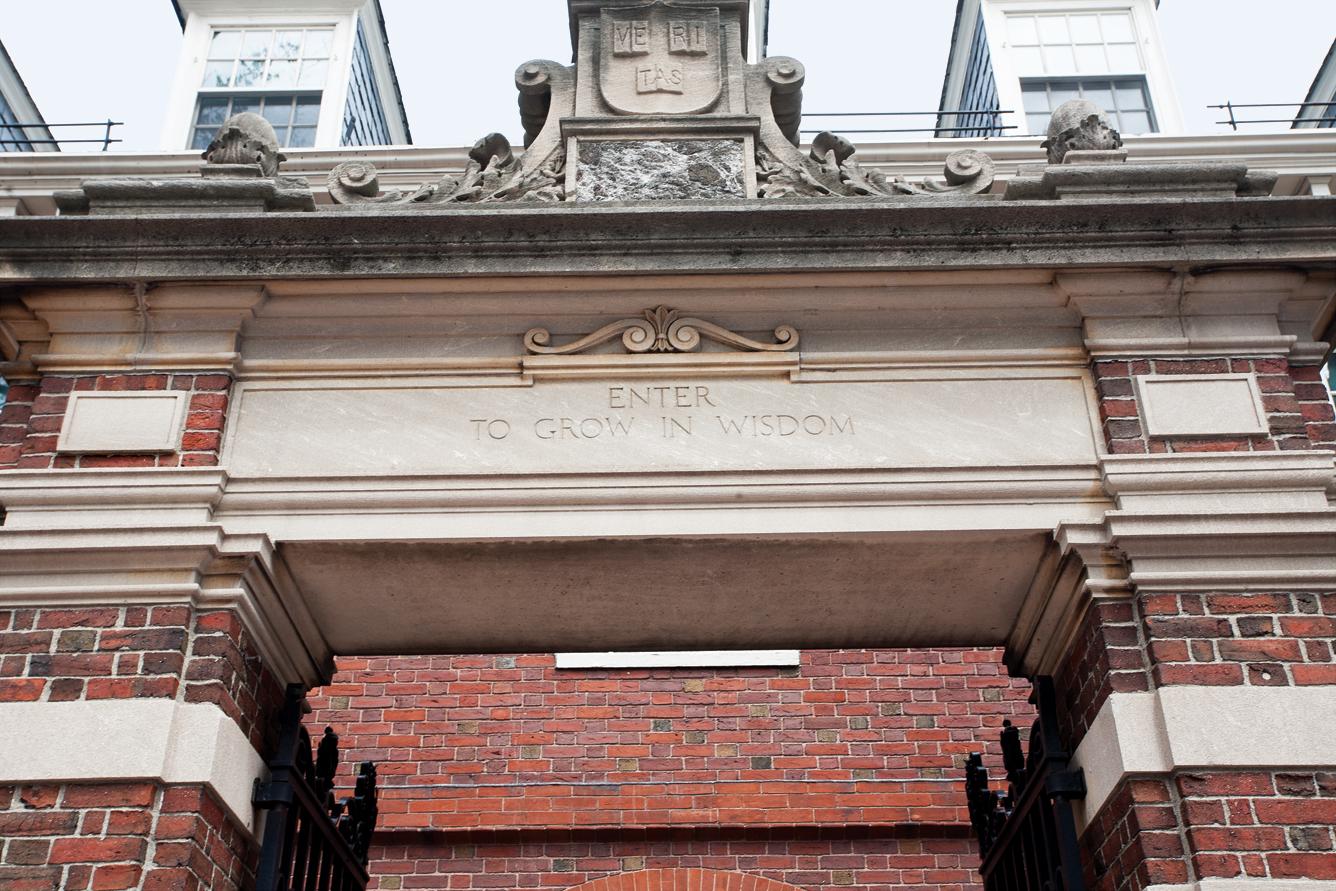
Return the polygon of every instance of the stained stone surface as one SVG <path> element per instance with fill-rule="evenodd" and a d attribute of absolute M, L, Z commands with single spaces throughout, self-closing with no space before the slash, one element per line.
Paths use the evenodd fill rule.
<path fill-rule="evenodd" d="M 582 140 L 579 146 L 579 170 L 575 200 L 588 202 L 656 199 L 745 198 L 743 147 L 741 141 L 729 139 L 606 141 Z"/>

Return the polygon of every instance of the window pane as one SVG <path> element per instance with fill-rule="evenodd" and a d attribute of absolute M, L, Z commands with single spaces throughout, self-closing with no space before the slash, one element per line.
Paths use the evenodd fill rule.
<path fill-rule="evenodd" d="M 1047 91 L 1045 86 L 1041 84 L 1022 85 L 1023 97 L 1023 107 L 1026 112 L 1041 112 L 1046 113 L 1051 111 L 1048 101 Z"/>
<path fill-rule="evenodd" d="M 1111 43 L 1116 42 L 1130 43 L 1136 41 L 1132 28 L 1129 14 L 1125 13 L 1103 14 L 1101 20 L 1104 40 Z"/>
<path fill-rule="evenodd" d="M 309 147 L 314 145 L 315 127 L 293 127 L 290 138 L 286 144 L 292 147 Z"/>
<path fill-rule="evenodd" d="M 1053 84 L 1050 90 L 1050 96 L 1049 100 L 1053 109 L 1065 102 L 1079 97 L 1078 87 L 1074 84 Z"/>
<path fill-rule="evenodd" d="M 1014 47 L 1011 51 L 1019 75 L 1023 77 L 1044 74 L 1043 61 L 1039 47 Z"/>
<path fill-rule="evenodd" d="M 1045 63 L 1045 71 L 1050 74 L 1062 75 L 1075 74 L 1076 70 L 1072 46 L 1046 46 L 1043 48 Z"/>
<path fill-rule="evenodd" d="M 1083 83 L 1083 96 L 1107 113 L 1113 113 L 1116 108 L 1112 89 L 1107 82 Z"/>
<path fill-rule="evenodd" d="M 1100 73 L 1107 73 L 1108 70 L 1103 46 L 1097 45 L 1078 45 L 1074 47 L 1077 69 L 1081 74 Z"/>
<path fill-rule="evenodd" d="M 301 124 L 315 124 L 318 120 L 320 105 L 320 99 L 316 97 L 299 97 L 296 102 L 295 122 Z"/>
<path fill-rule="evenodd" d="M 1078 43 L 1094 44 L 1102 42 L 1097 15 L 1070 15 L 1069 22 L 1073 42 Z"/>
<path fill-rule="evenodd" d="M 332 31 L 327 30 L 310 30 L 305 33 L 305 44 L 303 52 L 303 58 L 321 58 L 329 56 L 332 42 Z"/>
<path fill-rule="evenodd" d="M 1107 46 L 1109 71 L 1119 73 L 1137 71 L 1142 70 L 1140 61 L 1136 46 L 1132 44 L 1111 44 Z"/>
<path fill-rule="evenodd" d="M 1141 134 L 1151 132 L 1149 117 L 1145 112 L 1124 112 L 1119 115 L 1121 122 L 1120 132 L 1130 134 Z"/>
<path fill-rule="evenodd" d="M 1070 42 L 1065 17 L 1061 16 L 1038 16 L 1039 35 L 1041 42 L 1046 45 L 1053 44 L 1066 44 Z"/>
<path fill-rule="evenodd" d="M 281 31 L 276 34 L 271 58 L 296 58 L 300 55 L 302 31 Z"/>
<path fill-rule="evenodd" d="M 238 97 L 233 100 L 232 114 L 239 114 L 245 112 L 259 113 L 261 109 L 261 100 L 257 97 Z"/>
<path fill-rule="evenodd" d="M 241 43 L 241 32 L 236 30 L 215 31 L 211 43 L 208 58 L 218 60 L 232 60 L 237 57 Z"/>
<path fill-rule="evenodd" d="M 1049 112 L 1041 113 L 1027 113 L 1026 117 L 1028 132 L 1032 134 L 1042 134 L 1046 133 L 1050 116 Z"/>
<path fill-rule="evenodd" d="M 325 84 L 328 63 L 324 61 L 303 61 L 301 65 L 301 72 L 298 84 L 301 88 L 321 88 Z"/>
<path fill-rule="evenodd" d="M 1038 43 L 1038 34 L 1033 16 L 1007 16 L 1007 30 L 1008 42 L 1012 45 L 1033 45 Z"/>
<path fill-rule="evenodd" d="M 263 116 L 277 129 L 285 128 L 289 125 L 291 116 L 291 99 L 280 97 L 268 97 L 264 103 Z"/>
<path fill-rule="evenodd" d="M 262 71 L 264 63 L 260 61 L 242 61 L 237 64 L 237 69 L 233 84 L 238 87 L 243 87 L 257 85 L 261 82 Z"/>
<path fill-rule="evenodd" d="M 1128 110 L 1147 109 L 1149 105 L 1143 84 L 1131 81 L 1119 81 L 1114 84 L 1116 92 L 1117 105 L 1119 109 Z"/>
<path fill-rule="evenodd" d="M 266 87 L 284 87 L 288 88 L 296 86 L 298 61 L 293 60 L 274 60 L 269 63 L 269 68 L 266 79 Z"/>
<path fill-rule="evenodd" d="M 198 128 L 194 130 L 190 148 L 196 150 L 202 151 L 208 147 L 212 140 L 215 131 L 207 128 Z"/>
<path fill-rule="evenodd" d="M 234 63 L 230 61 L 211 61 L 206 64 L 201 86 L 208 88 L 215 88 L 226 87 L 230 85 L 232 71 Z"/>
<path fill-rule="evenodd" d="M 229 102 L 228 98 L 201 98 L 197 116 L 196 123 L 201 126 L 211 125 L 216 127 L 226 119 Z"/>
<path fill-rule="evenodd" d="M 265 57 L 270 44 L 273 32 L 269 31 L 246 31 L 243 36 L 241 53 L 241 57 L 253 59 Z"/>

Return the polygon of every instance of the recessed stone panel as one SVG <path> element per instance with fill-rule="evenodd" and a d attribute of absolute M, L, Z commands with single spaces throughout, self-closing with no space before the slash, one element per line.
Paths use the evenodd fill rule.
<path fill-rule="evenodd" d="M 1255 377 L 1250 374 L 1216 374 L 1212 375 L 1149 375 L 1135 378 L 1142 417 L 1148 435 L 1158 437 L 1244 435 L 1266 435 L 1269 428 Z"/>
<path fill-rule="evenodd" d="M 172 451 L 178 448 L 187 406 L 188 394 L 184 392 L 76 392 L 70 396 L 57 446 L 61 453 L 143 453 Z"/>
<path fill-rule="evenodd" d="M 973 467 L 1094 463 L 1092 420 L 1084 380 L 1074 373 L 1055 372 L 1052 377 L 980 378 L 952 377 L 914 380 L 793 382 L 780 378 L 646 377 L 545 381 L 526 386 L 423 387 L 391 379 L 375 382 L 248 382 L 239 387 L 223 463 L 235 475 L 409 474 L 519 474 L 923 467 Z"/>

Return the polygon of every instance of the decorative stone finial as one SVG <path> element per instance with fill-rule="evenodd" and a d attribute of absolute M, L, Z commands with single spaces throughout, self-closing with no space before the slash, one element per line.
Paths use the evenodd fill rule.
<path fill-rule="evenodd" d="M 1052 114 L 1047 133 L 1047 140 L 1040 145 L 1047 151 L 1049 164 L 1061 164 L 1068 151 L 1110 151 L 1120 149 L 1123 144 L 1119 133 L 1110 127 L 1106 113 L 1092 102 L 1084 99 L 1075 99 L 1062 103 Z"/>
<path fill-rule="evenodd" d="M 259 165 L 262 177 L 271 178 L 276 176 L 280 162 L 287 159 L 279 151 L 279 143 L 272 125 L 260 115 L 252 112 L 243 112 L 232 116 L 225 121 L 202 156 L 209 165 Z"/>

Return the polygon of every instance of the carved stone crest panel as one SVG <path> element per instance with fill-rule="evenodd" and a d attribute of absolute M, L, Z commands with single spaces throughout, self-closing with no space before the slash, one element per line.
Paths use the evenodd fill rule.
<path fill-rule="evenodd" d="M 610 108 L 623 114 L 687 114 L 708 111 L 720 98 L 722 82 L 720 15 L 718 7 L 680 7 L 663 1 L 641 6 L 602 10 L 599 79 L 602 96 Z"/>

